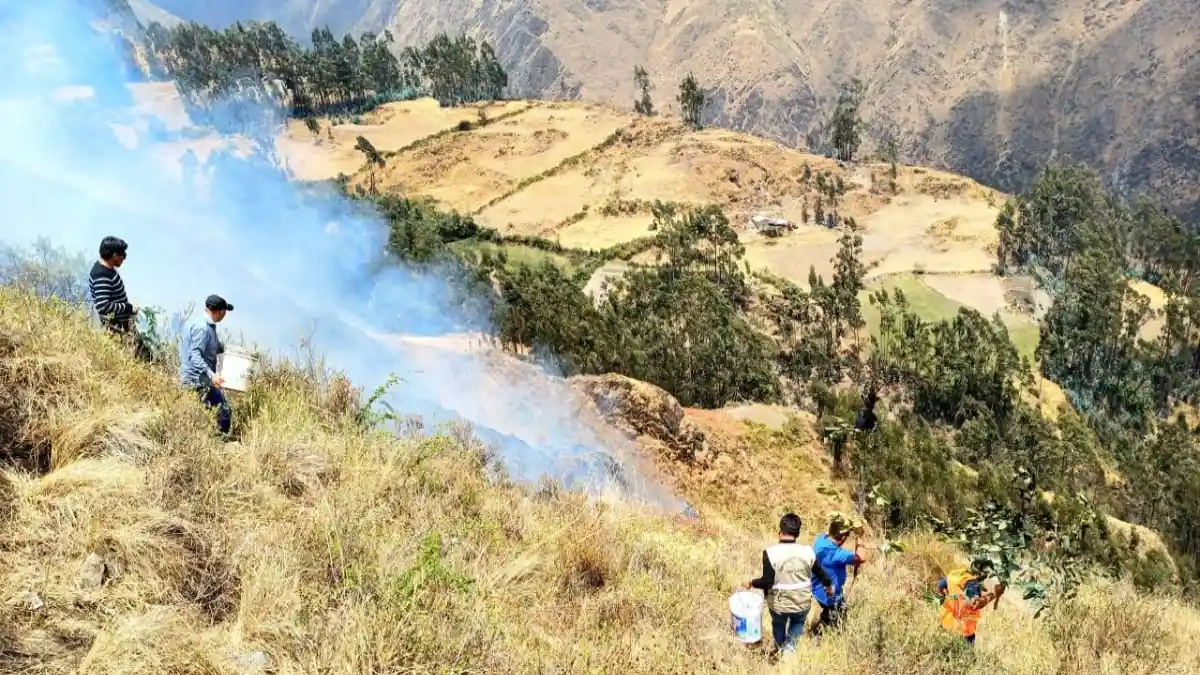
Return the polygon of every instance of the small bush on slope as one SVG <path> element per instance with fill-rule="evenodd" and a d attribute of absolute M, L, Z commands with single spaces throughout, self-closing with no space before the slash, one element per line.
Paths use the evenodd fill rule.
<path fill-rule="evenodd" d="M 244 655 L 261 649 L 277 673 L 768 673 L 761 654 L 733 643 L 725 626 L 725 597 L 733 584 L 753 570 L 762 542 L 715 521 L 686 524 L 620 504 L 594 504 L 555 489 L 532 492 L 486 477 L 487 454 L 453 430 L 431 438 L 393 438 L 354 423 L 354 397 L 340 378 L 326 378 L 309 365 L 270 364 L 255 385 L 255 394 L 238 401 L 240 443 L 218 444 L 200 407 L 165 374 L 139 364 L 73 310 L 0 288 L 0 446 L 8 449 L 0 486 L 0 664 L 6 672 L 159 674 L 244 672 Z M 853 611 L 847 633 L 804 648 L 796 672 L 844 668 L 873 673 L 937 673 L 1196 672 L 1197 615 L 1171 601 L 1137 598 L 1121 588 L 1091 586 L 1043 623 L 1008 598 L 983 627 L 977 660 L 963 653 L 937 628 L 935 608 L 919 600 L 933 566 L 943 566 L 953 551 L 932 542 L 866 570 L 851 588 Z M 99 576 L 80 573 L 90 552 L 104 560 Z M 1095 625 L 1104 616 L 1104 634 L 1141 638 L 1105 640 Z"/>

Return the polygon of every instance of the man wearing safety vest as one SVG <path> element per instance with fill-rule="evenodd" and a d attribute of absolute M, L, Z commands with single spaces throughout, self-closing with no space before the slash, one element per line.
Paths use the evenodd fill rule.
<path fill-rule="evenodd" d="M 764 591 L 771 618 L 775 648 L 773 653 L 794 651 L 796 640 L 802 636 L 812 601 L 812 578 L 816 579 L 829 596 L 833 595 L 832 580 L 818 562 L 813 547 L 796 542 L 803 524 L 800 517 L 790 513 L 782 517 L 779 526 L 779 542 L 764 550 L 762 559 L 763 567 L 762 576 L 744 583 L 744 589 L 757 588 Z"/>
<path fill-rule="evenodd" d="M 992 562 L 984 558 L 973 560 L 969 569 L 961 568 L 953 571 L 938 582 L 938 595 L 942 601 L 940 616 L 941 624 L 947 629 L 962 637 L 968 645 L 974 646 L 977 626 L 984 609 L 992 602 L 998 603 L 1005 590 L 1004 585 L 994 578 L 994 568 Z M 993 582 L 991 588 L 986 587 L 989 581 Z"/>

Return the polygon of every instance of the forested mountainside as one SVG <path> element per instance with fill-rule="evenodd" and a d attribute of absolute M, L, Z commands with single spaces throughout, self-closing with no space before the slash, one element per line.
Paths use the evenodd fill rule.
<path fill-rule="evenodd" d="M 370 204 L 390 221 L 392 253 L 415 264 L 459 265 L 463 286 L 492 309 L 484 326 L 515 354 L 533 350 L 573 374 L 619 373 L 662 386 L 686 404 L 715 408 L 740 399 L 815 407 L 827 433 L 846 409 L 830 391 L 851 383 L 862 393 L 883 391 L 906 414 L 872 451 L 929 458 L 928 474 L 890 473 L 900 463 L 859 455 L 873 488 L 890 493 L 877 516 L 896 528 L 953 515 L 960 518 L 986 504 L 1031 538 L 1078 527 L 1058 554 L 1119 566 L 1107 535 L 1095 540 L 1098 515 L 1108 512 L 1161 529 L 1184 565 L 1176 570 L 1190 583 L 1198 553 L 1196 527 L 1183 516 L 1200 495 L 1192 406 L 1197 402 L 1200 289 L 1194 282 L 1200 239 L 1182 223 L 1148 201 L 1123 202 L 1086 169 L 1045 167 L 1031 186 L 999 209 L 1003 196 L 921 170 L 782 155 L 774 144 L 707 132 L 651 115 L 617 115 L 518 103 L 490 106 L 507 77 L 488 43 L 442 36 L 397 58 L 376 39 L 316 32 L 316 47 L 303 47 L 269 25 L 219 30 L 192 25 L 147 28 L 145 59 L 176 83 L 196 118 L 225 121 L 231 133 L 243 128 L 261 91 L 301 116 L 311 145 L 337 151 L 337 127 L 352 121 L 360 170 L 335 176 L 339 191 Z M 934 313 L 893 287 L 868 287 L 868 274 L 883 265 L 892 275 L 981 271 L 940 267 L 950 259 L 1033 280 L 1051 299 L 1035 316 L 1039 336 L 1019 338 L 990 302 Z M 571 247 L 518 224 L 520 199 L 556 185 L 595 198 L 600 215 L 644 217 L 638 233 L 603 248 Z M 373 100 L 367 92 L 433 96 L 442 105 L 472 113 L 427 136 L 379 148 L 365 136 L 375 126 L 412 119 L 410 109 Z M 939 200 L 987 203 L 989 238 L 957 214 L 926 225 L 887 246 L 924 251 L 915 259 L 879 257 L 880 234 L 905 228 L 921 203 L 936 210 Z M 727 217 L 764 207 L 796 210 L 803 231 L 760 243 Z M 1043 422 L 1029 395 L 1042 374 L 1061 385 L 1079 415 Z M 254 201 L 237 174 L 256 169 L 226 153 L 211 160 L 213 189 L 238 203 Z M 769 251 L 828 238 L 805 278 Z M 633 265 L 597 305 L 586 291 L 594 273 L 615 260 Z M 909 490 L 935 473 L 954 488 L 940 499 L 916 501 Z M 672 175 L 682 162 L 713 179 L 689 194 Z M 858 112 L 843 107 L 842 123 L 819 142 L 842 146 Z M 593 204 L 584 201 L 562 217 L 563 228 L 587 220 Z M 650 191 L 629 192 L 625 176 L 632 171 Z M 533 259 L 509 257 L 524 248 L 551 254 Z M 748 268 L 752 245 L 764 267 Z M 1046 495 L 1080 495 L 1084 502 L 1067 502 Z M 978 473 L 955 477 L 956 464 Z M 1157 303 L 1136 286 L 1153 287 Z M 1177 461 L 1161 462 L 1170 446 Z"/>

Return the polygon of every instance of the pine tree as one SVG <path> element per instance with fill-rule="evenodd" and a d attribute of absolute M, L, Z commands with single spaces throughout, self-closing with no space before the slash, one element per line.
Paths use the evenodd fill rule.
<path fill-rule="evenodd" d="M 634 110 L 639 114 L 646 116 L 653 116 L 655 113 L 652 101 L 650 96 L 651 86 L 647 72 L 639 64 L 634 71 L 634 79 L 635 85 L 641 93 L 640 99 L 634 102 Z"/>
<path fill-rule="evenodd" d="M 363 153 L 365 159 L 368 164 L 378 166 L 382 166 L 386 163 L 383 157 L 368 139 L 361 135 L 356 138 L 356 144 L 355 149 Z"/>
<path fill-rule="evenodd" d="M 899 147 L 895 135 L 888 131 L 884 143 L 884 157 L 889 163 L 889 187 L 892 194 L 897 194 L 898 164 Z"/>
<path fill-rule="evenodd" d="M 693 75 L 689 73 L 681 83 L 677 100 L 680 105 L 684 122 L 696 129 L 702 128 L 701 121 L 702 112 L 706 103 L 706 96 Z"/>
<path fill-rule="evenodd" d="M 856 77 L 842 87 L 831 122 L 831 141 L 837 159 L 848 162 L 853 161 L 861 142 L 860 132 L 862 124 L 859 114 L 859 108 L 862 99 L 863 85 Z"/>

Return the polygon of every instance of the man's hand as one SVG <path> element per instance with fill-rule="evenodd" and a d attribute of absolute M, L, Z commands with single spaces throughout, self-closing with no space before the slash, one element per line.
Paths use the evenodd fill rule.
<path fill-rule="evenodd" d="M 825 584 L 824 588 L 826 592 L 826 597 L 832 600 L 834 597 L 834 589 L 832 585 Z"/>
<path fill-rule="evenodd" d="M 745 580 L 741 585 L 742 588 L 748 590 L 752 589 L 752 581 L 750 580 Z"/>
<path fill-rule="evenodd" d="M 1004 594 L 1006 588 L 1003 583 L 997 583 L 996 587 L 993 592 L 993 599 L 992 599 L 994 610 L 998 610 L 999 601 Z"/>
<path fill-rule="evenodd" d="M 135 315 L 139 313 L 140 309 L 140 307 L 136 305 L 131 305 L 131 313 Z"/>
<path fill-rule="evenodd" d="M 224 384 L 224 379 L 219 376 L 212 378 L 212 385 L 217 388 L 222 388 Z"/>

